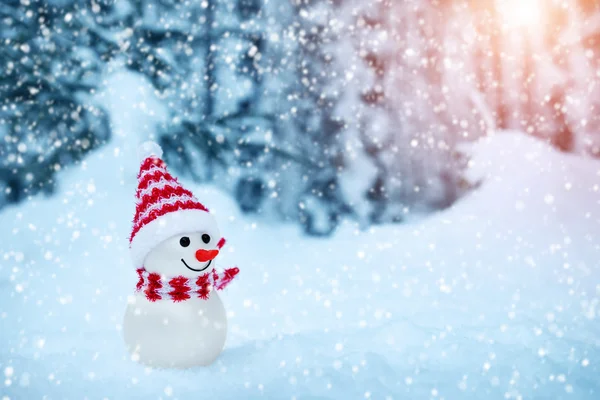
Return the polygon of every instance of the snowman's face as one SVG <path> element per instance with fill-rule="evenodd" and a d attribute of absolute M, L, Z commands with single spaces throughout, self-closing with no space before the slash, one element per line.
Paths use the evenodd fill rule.
<path fill-rule="evenodd" d="M 194 277 L 209 272 L 214 262 L 214 258 L 219 254 L 218 244 L 221 238 L 217 229 L 213 229 L 209 231 L 203 231 L 186 234 L 177 235 L 166 240 L 154 248 L 147 256 L 144 263 L 146 270 L 168 276 L 179 276 Z"/>

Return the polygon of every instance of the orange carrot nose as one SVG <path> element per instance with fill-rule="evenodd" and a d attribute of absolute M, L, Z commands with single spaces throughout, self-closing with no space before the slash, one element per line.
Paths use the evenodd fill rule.
<path fill-rule="evenodd" d="M 196 259 L 200 262 L 204 262 L 212 260 L 219 254 L 219 250 L 207 250 L 200 249 L 195 252 Z"/>

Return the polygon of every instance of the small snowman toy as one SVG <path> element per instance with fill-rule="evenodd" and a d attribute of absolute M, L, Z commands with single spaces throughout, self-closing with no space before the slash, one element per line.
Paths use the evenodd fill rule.
<path fill-rule="evenodd" d="M 209 365 L 218 357 L 224 347 L 227 331 L 227 321 L 225 309 L 217 291 L 225 288 L 239 272 L 237 267 L 218 272 L 213 264 L 225 242 L 221 236 L 215 219 L 203 205 L 168 172 L 162 158 L 162 151 L 156 143 L 148 142 L 141 146 L 142 162 L 138 176 L 138 187 L 136 193 L 136 209 L 130 241 L 130 252 L 139 277 L 134 296 L 129 302 L 124 316 L 123 331 L 125 343 L 134 360 L 148 366 L 162 368 L 184 368 Z"/>

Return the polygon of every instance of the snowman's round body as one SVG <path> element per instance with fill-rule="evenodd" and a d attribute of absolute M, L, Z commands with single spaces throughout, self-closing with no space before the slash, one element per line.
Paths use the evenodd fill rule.
<path fill-rule="evenodd" d="M 224 346 L 227 333 L 227 322 L 225 309 L 218 293 L 214 289 L 207 299 L 193 298 L 180 302 L 176 302 L 166 299 L 151 302 L 141 291 L 135 294 L 132 302 L 127 306 L 123 324 L 123 332 L 125 343 L 134 360 L 149 366 L 164 368 L 184 368 L 209 365 L 218 357 Z"/>

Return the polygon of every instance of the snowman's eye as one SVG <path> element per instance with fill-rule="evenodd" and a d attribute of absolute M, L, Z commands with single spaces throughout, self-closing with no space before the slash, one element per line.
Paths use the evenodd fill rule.
<path fill-rule="evenodd" d="M 202 241 L 206 244 L 208 244 L 210 242 L 211 238 L 208 234 L 203 234 L 202 237 Z"/>
<path fill-rule="evenodd" d="M 188 247 L 190 245 L 190 241 L 189 237 L 182 237 L 180 240 L 180 245 L 183 247 Z"/>

